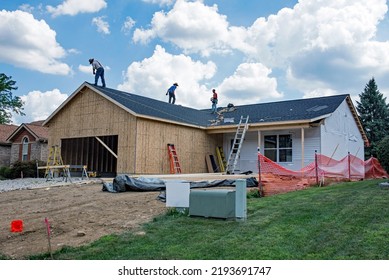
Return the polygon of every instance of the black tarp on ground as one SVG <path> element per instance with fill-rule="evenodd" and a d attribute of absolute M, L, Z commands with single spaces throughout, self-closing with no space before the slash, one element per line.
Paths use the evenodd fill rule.
<path fill-rule="evenodd" d="M 130 177 L 127 175 L 119 175 L 114 178 L 113 183 L 103 183 L 103 191 L 114 192 L 137 191 L 162 191 L 166 189 L 165 181 L 160 179 L 154 178 L 142 178 L 144 177 L 134 178 Z M 181 181 L 184 182 L 190 182 L 190 188 L 202 188 L 224 186 L 234 186 L 236 180 L 228 179 L 223 180 L 203 181 Z M 258 183 L 255 177 L 251 177 L 246 179 L 247 187 L 257 187 Z"/>

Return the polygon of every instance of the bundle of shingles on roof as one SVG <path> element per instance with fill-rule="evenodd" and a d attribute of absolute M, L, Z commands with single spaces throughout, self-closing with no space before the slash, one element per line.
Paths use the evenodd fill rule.
<path fill-rule="evenodd" d="M 227 112 L 231 112 L 236 110 L 236 109 L 233 104 L 229 103 L 226 107 L 218 111 L 217 110 L 217 114 L 216 119 L 208 120 L 211 122 L 211 126 L 213 125 L 217 125 L 223 122 L 224 120 L 224 116 L 223 114 Z"/>

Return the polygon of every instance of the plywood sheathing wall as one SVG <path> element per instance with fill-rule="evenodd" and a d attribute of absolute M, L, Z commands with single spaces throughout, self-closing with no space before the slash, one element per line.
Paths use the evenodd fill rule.
<path fill-rule="evenodd" d="M 181 166 L 182 173 L 202 173 L 207 172 L 205 161 L 206 154 L 215 154 L 216 145 L 221 145 L 222 141 L 222 137 L 217 135 L 207 135 L 205 131 L 199 128 L 195 128 L 138 118 L 137 135 L 136 170 L 136 174 L 168 174 L 170 171 L 169 158 L 168 156 L 167 143 L 174 144 L 176 149 L 178 158 Z"/>
<path fill-rule="evenodd" d="M 105 135 L 118 135 L 118 150 L 117 173 L 135 173 L 134 169 L 136 130 L 136 118 L 127 112 L 101 96 L 88 88 L 85 87 L 60 111 L 52 118 L 48 124 L 49 128 L 49 147 L 61 144 L 61 138 L 91 137 Z"/>
<path fill-rule="evenodd" d="M 85 87 L 56 114 L 49 122 L 49 147 L 61 144 L 61 139 L 110 135 L 118 135 L 117 174 L 169 174 L 170 168 L 167 147 L 168 142 L 175 145 L 181 166 L 182 173 L 202 173 L 207 172 L 205 161 L 205 155 L 215 154 L 216 145 L 222 145 L 222 135 L 208 135 L 203 129 L 135 117 L 90 89 Z"/>

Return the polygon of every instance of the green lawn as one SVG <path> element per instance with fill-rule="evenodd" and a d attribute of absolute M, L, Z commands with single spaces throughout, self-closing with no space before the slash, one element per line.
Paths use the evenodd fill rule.
<path fill-rule="evenodd" d="M 389 190 L 380 188 L 378 184 L 381 180 L 370 180 L 357 182 L 345 183 L 324 187 L 313 187 L 309 189 L 270 197 L 248 199 L 248 219 L 244 223 L 231 220 L 209 219 L 198 217 L 191 217 L 171 211 L 165 215 L 155 218 L 153 222 L 144 225 L 145 235 L 136 235 L 131 232 L 115 235 L 106 236 L 87 246 L 76 248 L 64 248 L 54 254 L 54 259 L 133 259 L 142 260 L 162 259 L 203 260 L 207 259 L 230 260 L 261 259 L 278 260 L 282 259 L 304 260 L 308 259 L 321 260 L 376 260 L 389 259 Z M 49 259 L 48 255 L 32 256 L 31 259 Z"/>

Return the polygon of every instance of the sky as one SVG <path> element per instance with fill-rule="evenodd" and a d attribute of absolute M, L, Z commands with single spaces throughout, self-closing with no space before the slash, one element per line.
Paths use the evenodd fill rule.
<path fill-rule="evenodd" d="M 389 27 L 388 0 L 245 0 L 190 1 L 186 0 L 60 0 L 41 1 L 31 0 L 0 0 L 0 72 L 12 77 L 18 89 L 12 92 L 24 101 L 24 116 L 13 115 L 12 122 L 18 124 L 47 119 L 84 81 L 94 83 L 94 77 L 88 58 L 96 58 L 104 67 L 107 87 L 117 89 L 167 102 L 166 90 L 174 83 L 179 83 L 176 93 L 176 104 L 199 109 L 211 108 L 212 89 L 216 89 L 219 96 L 218 106 L 252 104 L 342 94 L 350 94 L 355 102 L 370 79 L 374 77 L 379 90 L 385 97 L 389 97 Z"/>

